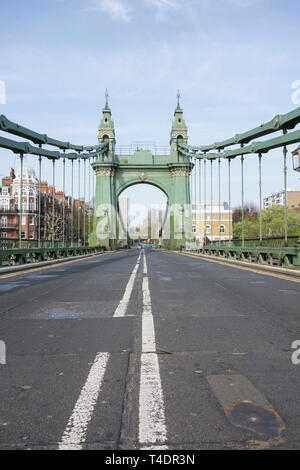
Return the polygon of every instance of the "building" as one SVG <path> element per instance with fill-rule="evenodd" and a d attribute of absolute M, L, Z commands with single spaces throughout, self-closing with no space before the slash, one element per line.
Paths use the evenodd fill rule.
<path fill-rule="evenodd" d="M 0 237 L 14 239 L 18 238 L 19 234 L 19 219 L 22 199 L 22 238 L 27 239 L 37 239 L 37 229 L 38 223 L 36 214 L 38 210 L 38 180 L 33 169 L 25 163 L 23 167 L 23 187 L 22 196 L 20 196 L 20 168 L 16 173 L 12 168 L 9 176 L 2 179 L 2 186 L 0 189 Z"/>
<path fill-rule="evenodd" d="M 266 209 L 272 206 L 281 205 L 285 206 L 285 192 L 283 191 L 279 191 L 264 199 L 264 209 Z M 288 190 L 287 193 L 287 207 L 290 209 L 296 209 L 300 210 L 300 191 Z"/>
<path fill-rule="evenodd" d="M 226 202 L 222 202 L 220 206 L 219 203 L 195 204 L 192 205 L 192 227 L 196 240 L 200 240 L 203 244 L 204 240 L 209 239 L 210 241 L 227 240 L 232 239 L 232 211 Z"/>
<path fill-rule="evenodd" d="M 0 187 L 0 238 L 9 239 L 19 239 L 19 227 L 21 208 L 20 185 L 21 185 L 19 168 L 16 173 L 12 168 L 9 176 L 2 179 L 2 187 Z M 22 239 L 31 240 L 37 240 L 39 227 L 39 181 L 35 174 L 35 170 L 25 162 L 23 166 L 22 191 L 22 226 L 21 235 Z M 53 186 L 48 185 L 47 181 L 41 181 L 41 239 L 51 239 L 53 200 Z M 55 238 L 57 239 L 61 238 L 63 212 L 65 212 L 65 217 L 66 235 L 68 232 L 68 222 L 71 213 L 72 199 L 60 191 L 55 194 L 54 212 Z M 65 211 L 63 211 L 63 206 L 65 200 Z"/>
<path fill-rule="evenodd" d="M 294 170 L 300 172 L 300 147 L 298 147 L 293 153 L 292 151 L 293 159 L 293 166 Z"/>

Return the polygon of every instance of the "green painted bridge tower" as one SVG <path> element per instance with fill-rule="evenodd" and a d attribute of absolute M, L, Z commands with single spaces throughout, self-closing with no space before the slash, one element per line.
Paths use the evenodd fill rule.
<path fill-rule="evenodd" d="M 168 198 L 168 208 L 162 229 L 162 245 L 172 249 L 177 249 L 185 245 L 187 239 L 192 239 L 192 217 L 190 203 L 190 176 L 193 166 L 189 158 L 179 154 L 178 149 L 178 143 L 188 144 L 188 133 L 187 128 L 180 105 L 180 97 L 179 92 L 170 137 L 170 153 L 166 155 L 155 155 L 149 150 L 138 149 L 131 155 L 116 155 L 115 150 L 116 142 L 114 124 L 108 102 L 108 96 L 106 92 L 106 102 L 100 124 L 98 138 L 100 144 L 108 140 L 109 145 L 106 153 L 97 157 L 92 165 L 96 175 L 94 229 L 90 239 L 91 245 L 99 245 L 104 246 L 108 249 L 112 249 L 118 245 L 119 241 L 118 226 L 119 228 L 118 199 L 124 190 L 133 185 L 144 183 L 153 185 L 162 190 Z"/>

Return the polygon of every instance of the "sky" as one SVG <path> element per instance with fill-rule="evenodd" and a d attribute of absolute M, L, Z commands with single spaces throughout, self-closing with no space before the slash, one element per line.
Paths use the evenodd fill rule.
<path fill-rule="evenodd" d="M 0 105 L 0 112 L 13 121 L 55 138 L 83 145 L 97 144 L 97 130 L 105 100 L 105 88 L 109 90 L 109 102 L 115 122 L 117 145 L 128 145 L 134 141 L 150 141 L 160 145 L 168 145 L 177 91 L 181 92 L 181 104 L 189 131 L 189 143 L 198 146 L 226 139 L 270 120 L 277 114 L 285 114 L 300 105 L 300 94 L 291 87 L 300 79 L 299 60 L 299 0 L 36 0 L 1 0 L 0 5 L 0 80 L 6 85 L 6 102 Z M 282 151 L 278 150 L 263 158 L 263 192 L 265 196 L 283 188 Z M 258 202 L 257 156 L 247 156 L 245 163 L 245 200 Z M 157 203 L 165 199 L 158 190 L 147 185 L 147 192 L 139 186 L 130 189 L 130 200 L 148 203 L 152 200 Z M 240 203 L 240 164 L 237 158 L 232 164 L 233 206 Z M 18 157 L 5 150 L 0 150 L 0 175 L 7 175 L 11 166 L 17 166 Z M 290 152 L 295 146 L 289 148 L 288 167 L 288 186 L 300 190 L 299 173 L 293 172 Z M 222 171 L 222 201 L 227 199 L 227 173 Z M 43 168 L 43 177 L 51 180 L 50 163 L 46 162 Z M 28 163 L 37 169 L 37 160 L 33 157 L 27 157 Z M 58 190 L 61 183 L 59 173 L 57 180 Z M 70 179 L 66 185 L 70 193 Z"/>

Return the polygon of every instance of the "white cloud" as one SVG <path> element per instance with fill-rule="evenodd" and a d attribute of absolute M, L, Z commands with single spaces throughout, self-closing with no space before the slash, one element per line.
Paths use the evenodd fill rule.
<path fill-rule="evenodd" d="M 156 7 L 159 8 L 171 9 L 175 10 L 179 9 L 183 7 L 183 3 L 179 0 L 146 0 L 147 3 L 151 4 Z"/>
<path fill-rule="evenodd" d="M 130 9 L 125 5 L 123 1 L 119 0 L 94 0 L 93 4 L 87 8 L 87 11 L 103 11 L 108 13 L 112 18 L 116 20 L 120 20 L 128 23 L 131 19 L 130 13 Z"/>
<path fill-rule="evenodd" d="M 155 8 L 157 12 L 157 19 L 161 20 L 167 18 L 168 14 L 179 10 L 183 8 L 184 4 L 182 0 L 144 0 L 144 4 L 145 3 Z"/>

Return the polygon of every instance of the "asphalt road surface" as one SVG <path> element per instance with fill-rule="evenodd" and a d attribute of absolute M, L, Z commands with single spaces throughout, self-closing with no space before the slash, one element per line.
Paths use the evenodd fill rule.
<path fill-rule="evenodd" d="M 182 450 L 213 449 L 300 449 L 300 366 L 292 363 L 292 342 L 299 340 L 300 284 L 283 278 L 173 253 L 135 249 L 125 252 L 112 253 L 14 275 L 0 276 L 0 339 L 6 344 L 6 365 L 0 365 L 0 449 L 159 449 Z"/>

